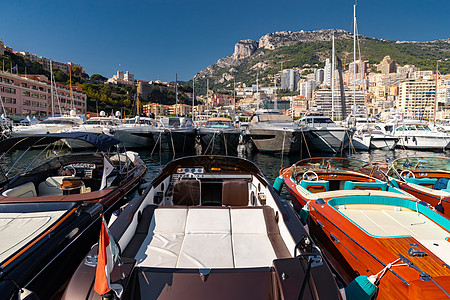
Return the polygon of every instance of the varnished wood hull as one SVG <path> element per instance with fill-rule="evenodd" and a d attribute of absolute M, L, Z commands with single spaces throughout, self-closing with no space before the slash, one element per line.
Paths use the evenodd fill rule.
<path fill-rule="evenodd" d="M 389 237 L 382 238 L 369 235 L 338 211 L 326 203 L 321 206 L 314 201 L 309 201 L 310 211 L 309 226 L 311 235 L 315 238 L 334 268 L 348 284 L 355 278 L 360 275 L 370 276 L 378 273 L 391 263 L 402 264 L 402 261 L 398 261 L 399 255 L 402 255 L 424 272 L 428 274 L 448 292 L 450 291 L 450 268 L 438 257 L 413 237 L 409 236 Z M 392 267 L 380 280 L 377 299 L 447 299 L 447 295 L 432 281 L 424 281 L 419 277 L 420 273 L 413 268 L 404 265 Z M 280 171 L 292 200 L 293 205 L 299 208 L 303 207 L 308 201 L 299 192 L 289 173 L 288 168 Z M 427 252 L 427 257 L 412 257 L 408 255 L 408 250 L 413 247 L 412 244 L 417 244 L 416 250 Z M 324 198 L 325 202 L 329 199 Z"/>

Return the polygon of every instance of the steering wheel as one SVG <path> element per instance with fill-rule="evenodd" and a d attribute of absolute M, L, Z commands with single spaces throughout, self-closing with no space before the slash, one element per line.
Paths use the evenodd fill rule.
<path fill-rule="evenodd" d="M 76 169 L 71 165 L 68 165 L 64 166 L 62 170 L 61 175 L 66 176 L 70 176 L 75 177 L 76 175 Z M 70 172 L 71 174 L 69 175 L 65 172 Z"/>
<path fill-rule="evenodd" d="M 403 170 L 400 174 L 401 177 L 404 178 L 415 178 L 415 174 L 410 170 Z"/>
<path fill-rule="evenodd" d="M 307 172 L 303 173 L 302 178 L 303 180 L 314 181 L 318 181 L 319 179 L 319 177 L 316 172 L 312 171 L 305 171 Z"/>

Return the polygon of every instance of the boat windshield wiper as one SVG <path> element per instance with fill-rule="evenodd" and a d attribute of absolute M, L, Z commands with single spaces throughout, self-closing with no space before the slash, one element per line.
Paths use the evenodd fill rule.
<path fill-rule="evenodd" d="M 430 280 L 437 286 L 450 298 L 450 294 L 440 285 L 432 278 L 432 276 L 427 273 L 423 271 L 418 267 L 411 261 L 404 256 L 400 254 L 399 255 L 400 260 L 404 263 L 409 267 L 414 269 L 420 273 L 419 276 L 420 279 L 424 281 L 430 281 Z"/>

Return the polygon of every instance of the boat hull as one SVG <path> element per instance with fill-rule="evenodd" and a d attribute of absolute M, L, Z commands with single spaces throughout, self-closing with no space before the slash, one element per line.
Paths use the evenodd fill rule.
<path fill-rule="evenodd" d="M 198 135 L 200 136 L 200 140 L 203 154 L 215 154 L 236 155 L 240 137 L 240 130 L 219 130 L 200 128 L 198 131 Z"/>
<path fill-rule="evenodd" d="M 303 143 L 306 133 L 304 133 L 300 130 L 296 131 L 286 130 L 254 129 L 250 129 L 248 134 L 253 142 L 258 151 L 263 152 L 272 152 L 295 153 L 300 152 L 304 143 Z"/>
<path fill-rule="evenodd" d="M 151 131 L 145 130 L 137 130 L 119 129 L 114 131 L 114 137 L 115 137 L 122 141 L 122 142 L 126 148 L 149 148 L 154 147 L 155 143 L 154 144 L 153 134 Z"/>
<path fill-rule="evenodd" d="M 382 137 L 378 138 L 377 136 L 372 136 L 370 147 L 372 149 L 384 149 L 391 150 L 395 148 L 397 144 L 398 140 L 398 139 L 393 137 L 391 138 Z"/>
<path fill-rule="evenodd" d="M 186 130 L 184 129 L 174 129 L 156 130 L 153 134 L 153 138 L 155 145 L 156 152 L 159 148 L 163 151 L 180 152 L 187 153 L 191 153 L 195 152 L 195 136 L 196 136 L 194 127 Z"/>
<path fill-rule="evenodd" d="M 344 149 L 348 146 L 353 134 L 353 131 L 348 129 L 342 128 L 335 128 L 331 127 L 329 128 L 319 129 L 315 129 L 311 128 L 309 138 L 310 144 L 313 149 L 317 151 L 329 153 L 336 153 Z"/>
<path fill-rule="evenodd" d="M 430 150 L 430 149 L 437 150 L 443 150 L 449 147 L 450 137 L 446 137 L 440 136 L 438 137 L 430 135 L 431 136 L 421 135 L 409 135 L 405 136 L 399 136 L 397 147 L 398 148 Z"/>

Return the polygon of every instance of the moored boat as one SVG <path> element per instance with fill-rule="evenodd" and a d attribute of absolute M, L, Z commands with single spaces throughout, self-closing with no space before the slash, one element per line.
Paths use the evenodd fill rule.
<path fill-rule="evenodd" d="M 203 154 L 215 154 L 236 155 L 240 137 L 241 133 L 241 130 L 233 125 L 231 119 L 219 117 L 215 117 L 209 119 L 204 126 L 198 127 L 197 131 L 200 138 L 201 145 Z"/>
<path fill-rule="evenodd" d="M 277 196 L 257 167 L 249 161 L 235 157 L 217 156 L 193 156 L 174 160 L 164 167 L 140 198 L 134 198 L 110 227 L 110 242 L 115 241 L 121 250 L 121 263 L 116 263 L 111 273 L 109 286 L 114 287 L 114 291 L 106 289 L 106 294 L 123 299 L 257 299 L 339 299 L 340 295 L 333 275 L 322 259 L 321 252 L 312 242 L 289 204 Z M 98 250 L 95 246 L 75 273 L 65 291 L 63 299 L 101 299 L 97 293 L 101 276 L 96 278 L 95 264 L 103 266 L 102 261 L 95 259 Z M 101 266 L 96 274 L 105 274 Z"/>
<path fill-rule="evenodd" d="M 160 121 L 161 125 L 153 130 L 153 138 L 155 145 L 155 150 L 170 151 L 173 153 L 181 152 L 186 153 L 193 153 L 195 144 L 196 130 L 191 119 L 187 117 L 163 117 Z"/>
<path fill-rule="evenodd" d="M 155 144 L 153 134 L 154 130 L 161 125 L 157 121 L 153 119 L 148 117 L 144 117 L 136 116 L 137 117 L 128 119 L 122 124 L 111 128 L 110 133 L 114 135 L 117 139 L 121 140 L 126 148 L 143 148 L 152 149 Z"/>
<path fill-rule="evenodd" d="M 3 175 L 0 179 L 0 203 L 21 199 L 32 202 L 51 201 L 49 202 L 70 201 L 99 202 L 107 208 L 117 206 L 125 196 L 136 189 L 146 171 L 146 167 L 137 153 L 129 151 L 125 152 L 108 152 L 121 142 L 115 138 L 104 134 L 92 133 L 75 133 L 61 133 L 12 138 L 7 139 L 0 142 L 1 159 L 5 160 L 14 157 L 16 150 L 23 150 L 16 161 L 8 166 L 3 165 L 2 168 L 7 167 L 7 172 L 1 171 Z M 64 153 L 62 149 L 55 150 L 54 143 L 63 139 L 76 139 L 90 144 L 99 151 L 75 152 Z M 26 155 L 33 146 L 38 146 L 42 149 L 34 156 Z"/>
<path fill-rule="evenodd" d="M 293 121 L 291 117 L 284 115 L 280 110 L 257 110 L 253 116 L 252 116 L 245 132 L 246 136 L 250 138 L 258 151 L 263 152 L 297 153 L 302 151 L 302 147 L 306 144 L 306 137 L 308 134 L 308 129 L 301 126 L 297 123 Z"/>
<path fill-rule="evenodd" d="M 435 210 L 428 204 L 396 188 L 394 182 L 388 180 L 382 181 L 375 178 L 383 176 L 378 166 L 357 160 L 340 158 L 316 158 L 302 160 L 291 166 L 280 170 L 279 182 L 284 181 L 293 203 L 307 220 L 311 233 L 317 240 L 331 264 L 344 279 L 347 284 L 361 275 L 367 276 L 366 283 L 378 286 L 378 298 L 383 299 L 425 299 L 448 298 L 450 294 L 450 245 L 447 240 L 450 233 L 450 220 Z"/>
<path fill-rule="evenodd" d="M 390 167 L 388 175 L 395 179 L 400 188 L 433 206 L 448 217 L 450 217 L 450 159 L 445 157 L 407 157 L 400 158 L 390 162 Z"/>

